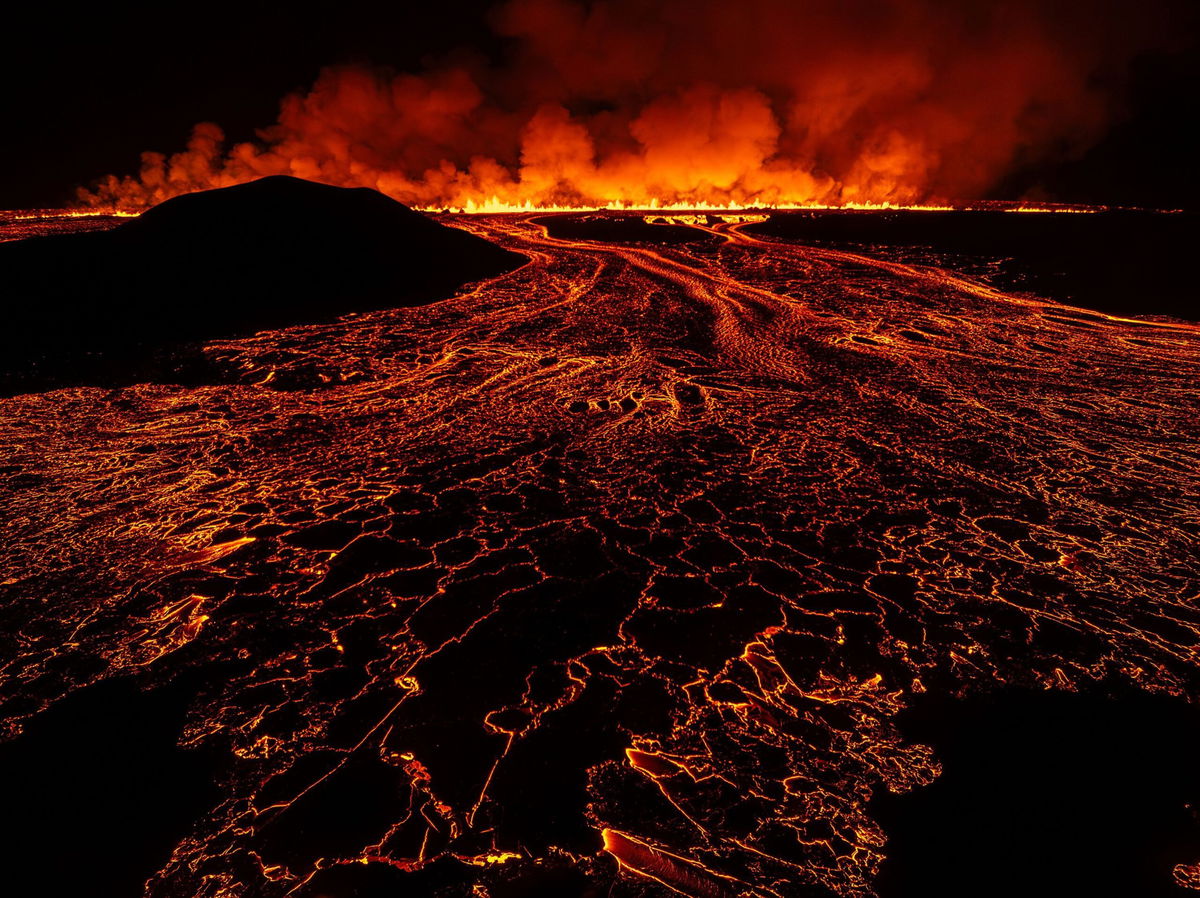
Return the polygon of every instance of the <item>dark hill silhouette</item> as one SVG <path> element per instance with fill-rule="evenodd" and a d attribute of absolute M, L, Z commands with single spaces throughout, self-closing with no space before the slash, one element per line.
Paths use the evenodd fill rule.
<path fill-rule="evenodd" d="M 147 362 L 158 351 L 189 342 L 335 318 L 346 313 L 423 304 L 447 296 L 466 282 L 494 276 L 519 266 L 525 258 L 460 230 L 447 227 L 372 190 L 338 188 L 278 175 L 242 185 L 175 197 L 112 231 L 38 238 L 0 245 L 0 269 L 4 298 L 0 337 L 0 393 L 14 393 L 65 385 L 129 383 L 147 375 Z"/>

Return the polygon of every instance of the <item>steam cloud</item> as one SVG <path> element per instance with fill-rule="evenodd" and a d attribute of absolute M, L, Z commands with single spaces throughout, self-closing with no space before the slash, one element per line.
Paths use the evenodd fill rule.
<path fill-rule="evenodd" d="M 493 11 L 493 27 L 512 44 L 504 65 L 455 58 L 417 75 L 345 66 L 325 70 L 308 93 L 286 97 L 276 124 L 259 132 L 259 141 L 226 148 L 218 125 L 198 124 L 186 149 L 169 157 L 145 152 L 138 177 L 110 177 L 80 197 L 93 206 L 145 207 L 176 194 L 287 173 L 336 185 L 373 187 L 411 206 L 460 208 L 494 203 L 535 206 L 670 203 L 906 203 L 979 199 L 1014 167 L 1081 152 L 1098 139 L 1119 111 L 1124 71 L 1136 53 L 1163 43 L 1167 16 L 1147 5 L 1020 1 L 988 3 L 929 0 L 599 0 L 508 0 Z"/>

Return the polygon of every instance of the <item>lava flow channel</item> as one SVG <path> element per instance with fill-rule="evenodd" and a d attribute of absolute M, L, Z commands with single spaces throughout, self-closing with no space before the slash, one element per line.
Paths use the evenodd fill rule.
<path fill-rule="evenodd" d="M 874 789 L 907 790 L 933 781 L 940 768 L 929 747 L 902 741 L 893 718 L 922 691 L 956 694 L 1001 683 L 1061 689 L 1107 677 L 1163 692 L 1190 694 L 1200 638 L 1194 534 L 1200 530 L 1200 333 L 1188 323 L 1117 318 L 997 291 L 948 271 L 762 239 L 737 220 L 691 221 L 693 239 L 664 246 L 555 238 L 536 214 L 446 219 L 531 257 L 527 266 L 440 303 L 211 343 L 205 351 L 224 383 L 69 389 L 1 401 L 3 554 L 0 700 L 10 733 L 46 706 L 101 679 L 125 676 L 151 687 L 199 671 L 182 744 L 206 747 L 221 759 L 222 798 L 186 832 L 147 886 L 147 895 L 198 898 L 348 894 L 359 876 L 381 876 L 401 894 L 491 894 L 498 884 L 567 869 L 614 895 L 869 895 L 887 843 L 867 804 Z"/>

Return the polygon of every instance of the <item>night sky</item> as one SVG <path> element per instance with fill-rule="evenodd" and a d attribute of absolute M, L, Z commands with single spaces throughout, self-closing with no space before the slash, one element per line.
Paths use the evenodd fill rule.
<path fill-rule="evenodd" d="M 71 201 L 77 188 L 110 173 L 135 173 L 142 150 L 173 152 L 182 148 L 195 122 L 216 121 L 233 141 L 253 138 L 255 129 L 273 123 L 283 95 L 308 88 L 324 66 L 351 63 L 419 72 L 424 62 L 457 50 L 499 63 L 512 50 L 511 41 L 495 36 L 488 19 L 489 1 L 428 4 L 338 3 L 312 13 L 276 4 L 177 8 L 143 2 L 69 12 L 51 3 L 6 13 L 9 44 L 0 60 L 0 113 L 5 126 L 0 148 L 0 208 L 55 206 Z M 994 190 L 996 199 L 1019 197 L 1035 184 L 1053 200 L 1196 208 L 1199 192 L 1193 167 L 1200 145 L 1194 132 L 1195 86 L 1200 69 L 1195 3 L 1160 4 L 1171 24 L 1171 45 L 1137 54 L 1129 71 L 1127 113 L 1083 157 L 1017 169 Z M 1130 5 L 1097 4 L 1096 17 L 1129 15 Z"/>
<path fill-rule="evenodd" d="M 60 204 L 73 199 L 75 187 L 113 172 L 136 172 L 140 152 L 149 149 L 171 152 L 182 147 L 196 121 L 217 121 L 233 139 L 252 139 L 255 129 L 272 123 L 284 94 L 307 87 L 325 65 L 364 63 L 416 70 L 425 58 L 468 45 L 495 53 L 500 49 L 486 22 L 489 0 L 419 5 L 366 3 L 349 1 L 310 14 L 291 4 L 240 3 L 230 7 L 195 7 L 192 18 L 168 4 L 143 2 L 90 6 L 65 16 L 61 7 L 47 3 L 6 13 L 14 39 L 0 57 L 2 121 L 6 123 L 1 149 L 0 209 Z"/>

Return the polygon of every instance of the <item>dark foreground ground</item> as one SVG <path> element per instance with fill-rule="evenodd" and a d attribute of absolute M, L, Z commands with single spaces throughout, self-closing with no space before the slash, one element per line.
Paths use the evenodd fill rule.
<path fill-rule="evenodd" d="M 194 344 L 205 379 L 59 388 L 0 400 L 0 720 L 0 780 L 17 833 L 0 850 L 12 893 L 176 896 L 545 896 L 1188 895 L 1200 882 L 1197 806 L 1200 476 L 1200 334 L 1177 247 L 1187 241 L 1187 218 L 968 213 L 930 218 L 856 213 L 643 221 L 626 215 L 441 218 L 531 260 L 440 302 Z"/>

